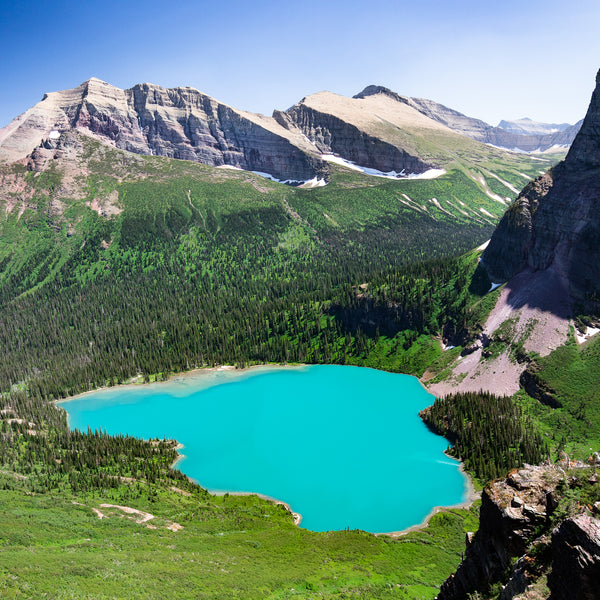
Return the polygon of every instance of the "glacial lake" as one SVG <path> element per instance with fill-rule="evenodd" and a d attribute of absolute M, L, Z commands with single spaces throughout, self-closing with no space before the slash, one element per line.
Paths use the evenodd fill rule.
<path fill-rule="evenodd" d="M 109 434 L 125 434 L 145 438 L 174 438 L 184 445 L 184 457 L 176 466 L 208 490 L 259 493 L 285 502 L 303 516 L 301 526 L 314 531 L 358 528 L 372 532 L 399 531 L 422 522 L 434 507 L 459 504 L 467 498 L 467 482 L 456 461 L 443 454 L 448 442 L 428 430 L 417 413 L 435 400 L 414 377 L 355 367 L 322 365 L 297 367 L 262 366 L 243 371 L 215 370 L 184 375 L 165 383 L 116 387 L 84 395 L 60 404 L 68 412 L 70 428 L 106 430 Z"/>

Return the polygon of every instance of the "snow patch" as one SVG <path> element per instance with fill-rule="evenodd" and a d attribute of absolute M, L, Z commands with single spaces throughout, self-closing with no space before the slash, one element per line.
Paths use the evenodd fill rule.
<path fill-rule="evenodd" d="M 500 196 L 492 192 L 488 189 L 485 190 L 486 195 L 492 199 L 497 201 L 503 204 L 506 204 L 506 200 Z"/>
<path fill-rule="evenodd" d="M 323 187 L 327 185 L 327 181 L 324 179 L 319 179 L 315 176 L 313 179 L 306 181 L 298 187 L 306 188 L 310 188 Z"/>
<path fill-rule="evenodd" d="M 530 176 L 525 174 L 521 172 L 518 172 L 519 175 L 523 177 L 529 181 L 532 179 Z"/>
<path fill-rule="evenodd" d="M 406 174 L 404 169 L 400 172 L 395 171 L 385 172 L 375 169 L 358 165 L 353 162 L 332 154 L 325 154 L 320 157 L 326 161 L 344 166 L 353 170 L 361 172 L 368 175 L 373 176 L 391 179 L 433 179 L 445 174 L 447 170 L 441 169 L 430 169 L 422 173 L 414 173 Z"/>
<path fill-rule="evenodd" d="M 295 180 L 291 179 L 283 180 L 278 179 L 269 173 L 256 171 L 248 171 L 275 182 L 290 185 L 307 188 L 323 187 L 328 183 L 323 179 L 319 179 L 315 176 L 313 179 L 307 180 Z M 224 164 L 215 167 L 221 169 L 227 169 L 239 171 L 244 171 L 244 169 L 234 165 Z"/>
<path fill-rule="evenodd" d="M 483 208 L 480 208 L 480 212 L 481 212 L 487 216 L 492 217 L 490 218 L 495 218 L 495 216 Z"/>
<path fill-rule="evenodd" d="M 301 180 L 291 180 L 293 179 L 281 180 L 276 178 L 272 175 L 268 173 L 264 172 L 254 171 L 249 171 L 255 174 L 270 180 L 274 182 L 285 184 L 300 185 L 308 182 L 307 181 Z"/>
<path fill-rule="evenodd" d="M 224 164 L 216 167 L 216 168 L 225 169 L 229 169 L 243 171 L 241 170 L 244 170 L 239 167 L 232 165 Z"/>
<path fill-rule="evenodd" d="M 526 151 L 516 147 L 512 148 L 513 149 L 500 146 L 499 146 L 489 143 L 484 144 L 487 145 L 491 147 L 499 150 L 506 151 L 519 154 L 530 154 L 531 152 Z"/>
<path fill-rule="evenodd" d="M 569 148 L 569 145 L 563 145 L 565 144 L 561 145 L 554 145 L 547 149 L 543 151 L 540 151 L 540 153 L 545 154 L 547 154 L 555 152 L 562 151 Z"/>
<path fill-rule="evenodd" d="M 438 208 L 438 209 L 452 217 L 455 217 L 455 215 L 444 208 L 441 205 L 437 198 L 432 198 L 428 201 L 432 203 Z"/>
<path fill-rule="evenodd" d="M 456 206 L 449 200 L 446 200 L 447 204 L 448 204 L 453 208 L 461 213 L 465 216 L 467 217 L 471 217 L 470 216 L 467 212 Z"/>
<path fill-rule="evenodd" d="M 477 246 L 476 250 L 481 251 L 485 250 L 488 246 L 490 242 L 490 240 L 488 240 L 482 244 L 478 247 Z"/>
<path fill-rule="evenodd" d="M 58 130 L 51 130 L 49 134 L 49 139 L 51 140 L 55 140 L 59 138 L 60 138 L 61 134 Z"/>
<path fill-rule="evenodd" d="M 340 157 L 336 156 L 332 154 L 327 154 L 320 157 L 328 162 L 329 162 L 341 165 L 356 171 L 362 171 L 362 169 L 354 164 L 354 163 Z"/>
<path fill-rule="evenodd" d="M 576 328 L 576 337 L 579 344 L 583 343 L 589 339 L 593 336 L 600 332 L 600 328 L 586 327 L 585 333 L 581 334 Z"/>
<path fill-rule="evenodd" d="M 511 191 L 516 194 L 520 193 L 519 192 L 515 187 L 508 182 L 504 180 L 497 175 L 493 173 L 489 174 L 496 179 Z"/>
<path fill-rule="evenodd" d="M 502 285 L 502 283 L 496 283 L 492 282 L 491 285 L 490 290 L 489 288 L 488 293 L 492 292 L 493 291 Z"/>
<path fill-rule="evenodd" d="M 447 173 L 445 169 L 435 169 L 433 168 L 419 174 L 410 174 L 406 177 L 409 179 L 433 179 L 441 176 Z"/>
<path fill-rule="evenodd" d="M 413 201 L 407 194 L 403 193 L 402 192 L 402 196 L 408 201 L 410 202 L 414 202 Z"/>
<path fill-rule="evenodd" d="M 506 203 L 505 199 L 498 195 L 494 193 L 490 190 L 484 177 L 480 174 L 479 176 L 472 176 L 473 181 L 481 184 L 484 189 L 484 193 L 490 198 L 503 204 L 507 204 Z"/>
<path fill-rule="evenodd" d="M 264 172 L 254 171 L 249 171 L 255 174 L 275 182 L 298 187 L 305 187 L 307 188 L 322 187 L 328 184 L 325 180 L 321 180 L 316 177 L 312 179 L 308 180 L 297 180 L 291 179 L 281 180 L 268 173 Z"/>

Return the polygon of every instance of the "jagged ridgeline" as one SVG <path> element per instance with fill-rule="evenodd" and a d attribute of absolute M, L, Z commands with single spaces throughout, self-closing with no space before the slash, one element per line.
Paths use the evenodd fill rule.
<path fill-rule="evenodd" d="M 488 481 L 505 475 L 511 469 L 520 467 L 524 464 L 538 464 L 548 456 L 547 444 L 529 419 L 514 400 L 509 397 L 499 397 L 485 392 L 453 394 L 442 399 L 436 399 L 433 405 L 420 413 L 425 422 L 434 432 L 444 436 L 453 444 L 448 453 L 464 462 L 466 469 L 475 474 L 479 480 Z"/>

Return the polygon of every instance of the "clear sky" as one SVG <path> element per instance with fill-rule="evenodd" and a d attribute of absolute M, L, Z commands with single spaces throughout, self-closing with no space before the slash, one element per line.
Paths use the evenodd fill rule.
<path fill-rule="evenodd" d="M 101 0 L 0 0 L 0 127 L 41 99 L 42 93 L 75 87 L 93 75 L 123 89 L 144 81 L 168 87 L 191 86 L 237 108 L 270 115 L 274 108 L 286 109 L 306 95 L 326 89 L 344 95 L 354 95 L 369 84 L 385 85 L 400 94 L 428 98 L 490 123 L 527 116 L 540 121 L 573 123 L 584 116 L 600 65 L 600 2 L 596 0 L 504 0 L 497 2 L 483 0 L 257 0 L 253 2 L 237 0 Z"/>

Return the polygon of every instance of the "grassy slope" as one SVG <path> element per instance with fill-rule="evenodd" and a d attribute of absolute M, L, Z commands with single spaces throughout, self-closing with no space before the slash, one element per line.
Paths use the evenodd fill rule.
<path fill-rule="evenodd" d="M 549 437 L 557 452 L 563 449 L 576 458 L 587 459 L 591 449 L 596 450 L 600 447 L 600 338 L 596 336 L 580 346 L 573 339 L 547 356 L 536 360 L 540 367 L 537 376 L 546 387 L 554 391 L 554 395 L 560 400 L 562 408 L 554 409 L 543 405 L 536 401 L 524 397 L 523 401 Z"/>
<path fill-rule="evenodd" d="M 476 511 L 454 510 L 436 514 L 427 528 L 396 540 L 356 531 L 315 533 L 295 527 L 289 514 L 282 508 L 251 497 L 187 497 L 164 489 L 155 501 L 131 500 L 125 503 L 119 491 L 113 491 L 111 496 L 70 497 L 28 494 L 6 489 L 0 493 L 2 531 L 0 535 L 0 593 L 1 597 L 62 599 L 71 598 L 244 598 L 434 598 L 441 581 L 454 569 L 464 548 L 464 533 L 476 527 Z M 123 517 L 120 510 L 101 508 L 110 518 L 99 519 L 89 507 L 103 503 L 124 504 L 155 514 L 154 530 Z M 169 531 L 165 526 L 174 520 L 184 527 L 178 532 Z"/>

